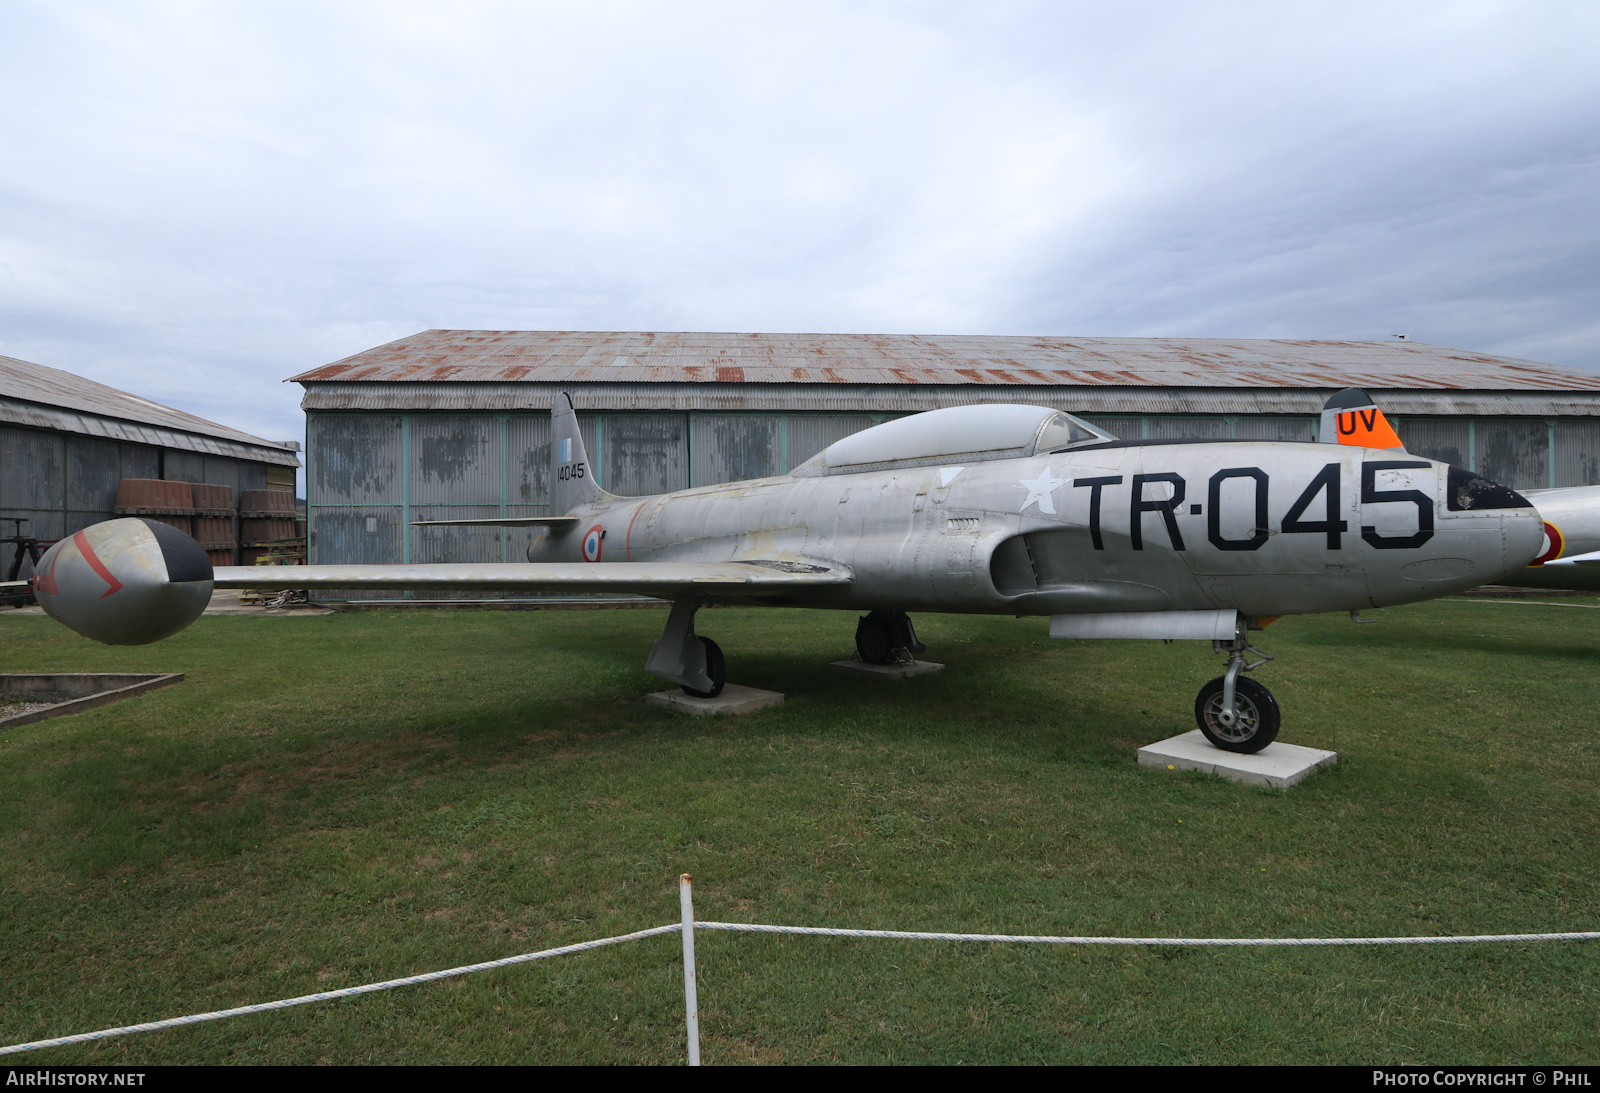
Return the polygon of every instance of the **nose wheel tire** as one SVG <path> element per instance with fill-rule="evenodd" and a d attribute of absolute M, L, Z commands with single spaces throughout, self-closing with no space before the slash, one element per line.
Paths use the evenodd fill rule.
<path fill-rule="evenodd" d="M 705 669 L 712 685 L 708 690 L 697 690 L 683 684 L 682 689 L 688 695 L 701 698 L 715 698 L 723 692 L 727 676 L 725 658 L 719 646 L 709 638 L 697 635 L 696 639 L 702 644 L 705 654 Z"/>
<path fill-rule="evenodd" d="M 1280 726 L 1280 712 L 1276 700 L 1268 689 L 1250 678 L 1241 675 L 1236 682 L 1235 706 L 1237 717 L 1232 725 L 1225 725 L 1221 716 L 1224 684 L 1224 677 L 1214 678 L 1201 688 L 1195 703 L 1195 714 L 1199 728 L 1208 741 L 1221 749 L 1238 753 L 1255 753 L 1265 748 L 1276 739 Z"/>

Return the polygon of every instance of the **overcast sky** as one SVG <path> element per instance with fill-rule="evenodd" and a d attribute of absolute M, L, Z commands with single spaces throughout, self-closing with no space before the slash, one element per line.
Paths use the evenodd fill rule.
<path fill-rule="evenodd" d="M 0 1 L 0 353 L 58 367 L 272 438 L 301 437 L 300 388 L 283 377 L 425 328 L 797 331 L 1413 339 L 1585 367 L 1600 367 L 1600 10 L 1593 0 L 1443 3 L 753 3 L 85 3 Z"/>

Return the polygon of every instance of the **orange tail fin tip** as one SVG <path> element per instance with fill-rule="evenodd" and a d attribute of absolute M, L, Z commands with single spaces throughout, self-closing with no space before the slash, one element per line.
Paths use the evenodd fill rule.
<path fill-rule="evenodd" d="M 1403 449 L 1403 443 L 1369 394 L 1359 389 L 1351 388 L 1339 392 L 1328 399 L 1322 411 L 1319 441 L 1326 443 L 1334 443 L 1381 449 Z"/>

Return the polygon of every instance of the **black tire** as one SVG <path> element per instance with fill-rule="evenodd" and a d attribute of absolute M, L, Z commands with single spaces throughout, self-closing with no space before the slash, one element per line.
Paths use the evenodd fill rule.
<path fill-rule="evenodd" d="M 706 673 L 712 684 L 710 689 L 702 691 L 683 685 L 682 690 L 691 696 L 703 698 L 713 698 L 719 696 L 725 687 L 727 674 L 724 656 L 719 646 L 709 638 L 697 636 L 697 640 L 704 646 L 706 663 Z"/>
<path fill-rule="evenodd" d="M 882 612 L 874 612 L 859 619 L 855 638 L 858 655 L 863 662 L 874 664 L 892 664 L 896 662 L 894 635 L 889 625 L 881 618 Z"/>
<path fill-rule="evenodd" d="M 1236 707 L 1240 718 L 1232 728 L 1225 728 L 1217 721 L 1225 677 L 1214 678 L 1201 688 L 1195 703 L 1195 715 L 1199 728 L 1208 741 L 1223 750 L 1247 754 L 1261 751 L 1275 740 L 1279 732 L 1281 717 L 1275 698 L 1267 688 L 1250 678 L 1241 675 L 1236 682 Z"/>

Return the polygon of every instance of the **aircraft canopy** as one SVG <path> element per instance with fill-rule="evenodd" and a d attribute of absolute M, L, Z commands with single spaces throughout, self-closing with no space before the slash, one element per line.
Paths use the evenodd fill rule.
<path fill-rule="evenodd" d="M 852 435 L 834 443 L 795 472 L 802 475 L 849 473 L 898 465 L 915 466 L 958 460 L 964 462 L 1023 457 L 1116 439 L 1069 414 L 1044 407 L 1008 404 L 995 404 L 945 408 L 896 419 Z"/>

